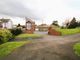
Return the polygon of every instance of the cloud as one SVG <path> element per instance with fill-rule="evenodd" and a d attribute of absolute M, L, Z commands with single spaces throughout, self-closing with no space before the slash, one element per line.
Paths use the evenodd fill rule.
<path fill-rule="evenodd" d="M 0 14 L 10 15 L 13 16 L 28 17 L 36 19 L 43 18 L 50 16 L 57 17 L 55 16 L 60 17 L 62 16 L 63 18 L 63 16 L 72 15 L 73 15 L 73 12 L 75 15 L 75 11 L 70 8 L 69 8 L 68 4 L 71 5 L 69 4 L 76 1 L 74 0 L 69 0 L 71 1 L 67 0 L 68 1 L 64 0 L 33 0 L 35 1 L 31 0 L 0 0 Z M 80 0 L 76 0 L 78 1 Z M 73 5 L 75 5 L 74 3 Z M 70 13 L 71 11 L 71 14 Z"/>
<path fill-rule="evenodd" d="M 34 15 L 36 14 L 33 14 L 33 12 L 21 3 L 21 0 L 0 0 L 0 14 L 5 15 L 15 16 L 22 17 L 26 17 L 37 18 L 37 19 L 39 18 Z"/>
<path fill-rule="evenodd" d="M 63 18 L 66 18 L 76 16 L 80 16 L 80 9 L 78 8 L 79 9 L 75 8 L 78 6 L 79 8 L 80 4 L 76 4 L 80 1 L 79 0 L 75 1 L 77 0 L 0 0 L 0 15 L 1 15 L 16 16 L 14 17 L 18 16 L 16 17 L 29 17 L 33 19 L 38 20 L 44 19 L 44 20 L 48 22 L 46 23 L 49 23 L 53 21 L 54 20 L 61 20 L 61 21 L 65 19 Z M 51 20 L 50 21 L 50 22 L 47 21 Z M 74 3 L 75 2 L 77 3 Z"/>
<path fill-rule="evenodd" d="M 80 0 L 64 0 L 65 4 L 69 7 L 67 8 L 71 8 L 75 10 L 80 10 Z"/>

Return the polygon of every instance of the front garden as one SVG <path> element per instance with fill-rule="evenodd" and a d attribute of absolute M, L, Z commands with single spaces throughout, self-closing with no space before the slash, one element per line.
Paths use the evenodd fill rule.
<path fill-rule="evenodd" d="M 4 57 L 11 53 L 16 49 L 24 45 L 24 44 L 28 44 L 31 43 L 31 40 L 28 40 L 28 38 L 33 38 L 31 39 L 35 38 L 39 38 L 43 36 L 36 34 L 22 34 L 22 31 L 19 29 L 13 29 L 9 30 L 5 29 L 0 29 L 0 58 Z M 15 38 L 22 38 L 22 39 L 23 40 L 17 41 L 15 39 Z M 27 39 L 24 41 L 23 39 Z"/>
<path fill-rule="evenodd" d="M 4 57 L 11 53 L 16 49 L 24 45 L 24 44 L 28 44 L 32 42 L 30 39 L 32 39 L 32 40 L 36 38 L 42 38 L 43 36 L 44 35 L 34 34 L 25 34 L 27 33 L 23 34 L 22 33 L 21 29 L 9 29 L 11 30 L 4 29 L 0 29 L 0 57 Z M 80 28 L 68 29 L 64 28 L 66 29 L 59 28 L 55 28 L 55 30 L 61 33 L 61 36 L 68 35 L 70 35 L 80 33 Z M 80 55 L 80 43 L 76 44 L 75 44 L 73 48 L 74 48 L 75 52 L 79 57 Z M 22 39 L 18 41 L 16 41 L 16 38 L 18 39 Z M 54 30 L 54 27 L 53 28 Z"/>

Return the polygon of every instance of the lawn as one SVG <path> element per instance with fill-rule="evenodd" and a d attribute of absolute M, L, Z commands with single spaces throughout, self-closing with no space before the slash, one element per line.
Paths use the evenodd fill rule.
<path fill-rule="evenodd" d="M 36 34 L 21 34 L 15 37 L 18 38 L 24 38 L 22 39 L 29 38 L 38 38 L 42 37 L 42 35 Z"/>
<path fill-rule="evenodd" d="M 8 42 L 0 45 L 0 57 L 4 57 L 11 53 L 12 51 L 21 46 L 25 44 L 30 43 L 30 41 L 21 41 L 19 42 Z"/>
<path fill-rule="evenodd" d="M 62 35 L 68 35 L 80 33 L 80 28 L 70 29 L 65 29 L 57 28 L 59 29 L 55 29 L 60 32 L 61 32 Z"/>
<path fill-rule="evenodd" d="M 75 55 L 76 53 L 79 57 L 80 55 L 80 43 L 76 43 L 73 48 L 75 52 Z"/>

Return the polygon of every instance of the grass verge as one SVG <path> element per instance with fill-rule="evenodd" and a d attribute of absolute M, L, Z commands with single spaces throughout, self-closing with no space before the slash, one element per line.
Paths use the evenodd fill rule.
<path fill-rule="evenodd" d="M 61 32 L 61 35 L 70 35 L 80 33 L 80 28 L 70 29 L 63 29 L 57 28 L 59 29 L 55 29 L 60 32 Z"/>
<path fill-rule="evenodd" d="M 8 42 L 0 45 L 0 57 L 3 57 L 8 55 L 9 54 L 15 49 L 25 44 L 31 42 L 29 41 L 21 41 L 19 42 Z"/>
<path fill-rule="evenodd" d="M 74 50 L 76 55 L 80 56 L 80 43 L 76 43 L 73 47 Z"/>
<path fill-rule="evenodd" d="M 21 34 L 15 37 L 18 38 L 24 38 L 22 39 L 29 38 L 38 38 L 42 37 L 42 35 L 36 34 Z"/>

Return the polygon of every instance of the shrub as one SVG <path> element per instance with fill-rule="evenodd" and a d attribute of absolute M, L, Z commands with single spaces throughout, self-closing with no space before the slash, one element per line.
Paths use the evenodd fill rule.
<path fill-rule="evenodd" d="M 10 31 L 6 29 L 0 29 L 0 43 L 4 43 L 8 41 L 8 40 L 12 38 L 12 35 Z"/>
<path fill-rule="evenodd" d="M 11 33 L 15 36 L 16 35 L 18 35 L 22 33 L 22 30 L 18 28 L 14 28 L 16 29 L 10 29 Z"/>

